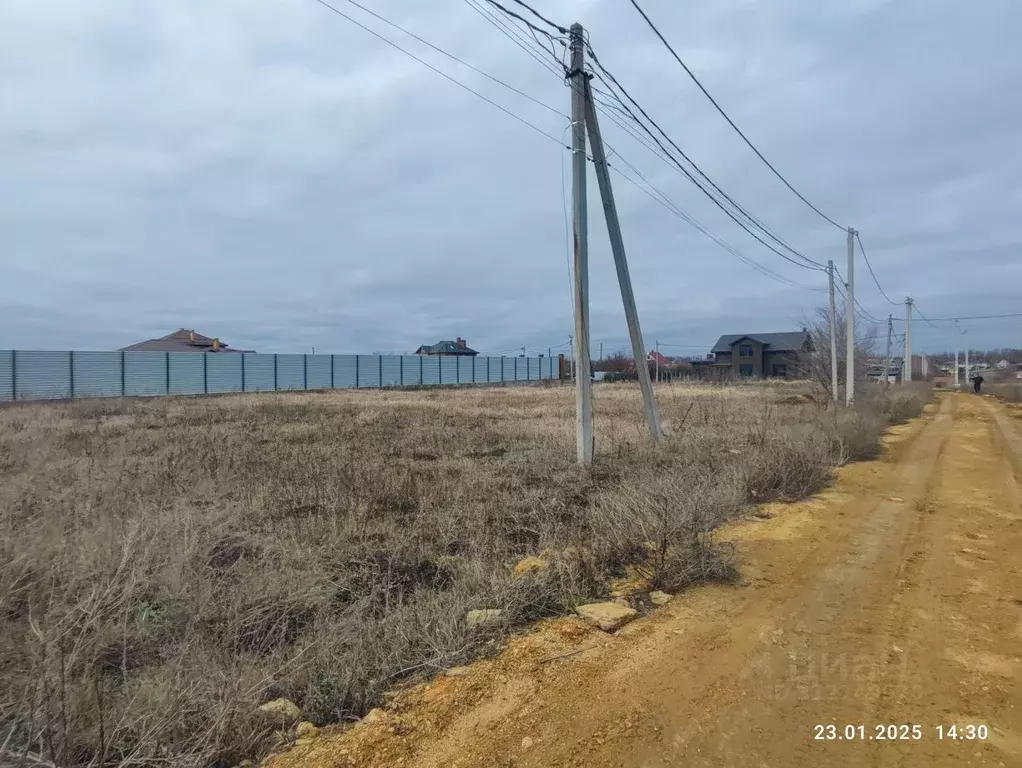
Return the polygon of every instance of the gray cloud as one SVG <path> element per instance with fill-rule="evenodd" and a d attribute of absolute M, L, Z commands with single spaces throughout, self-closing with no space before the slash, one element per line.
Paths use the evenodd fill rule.
<path fill-rule="evenodd" d="M 13 0 L 5 4 L 0 25 L 0 347 L 109 349 L 186 325 L 260 351 L 404 351 L 428 340 L 462 335 L 484 352 L 560 345 L 572 331 L 561 176 L 571 159 L 563 149 L 309 0 L 72 3 L 68 0 Z M 646 0 L 647 10 L 737 122 L 798 188 L 834 218 L 858 227 L 886 291 L 897 301 L 911 293 L 929 316 L 1016 311 L 1020 242 L 1010 223 L 1022 202 L 1018 88 L 1022 64 L 1015 52 L 1022 7 L 1006 0 L 975 5 L 867 0 L 823 6 L 797 2 L 688 4 Z M 844 237 L 791 196 L 725 124 L 629 6 L 612 0 L 536 0 L 557 21 L 583 21 L 602 60 L 690 155 L 727 191 L 809 256 L 844 266 Z M 788 288 L 743 265 L 617 176 L 614 181 L 646 340 L 678 344 L 674 351 L 695 353 L 722 332 L 789 329 L 826 300 L 826 293 Z M 568 89 L 463 3 L 419 4 L 365 0 L 372 8 L 558 109 L 568 110 Z M 823 287 L 822 275 L 784 263 L 742 232 L 680 176 L 602 115 L 606 141 L 691 214 L 758 261 L 797 282 Z M 591 295 L 594 345 L 625 346 L 624 321 L 595 182 L 590 168 Z M 458 66 L 337 0 L 337 6 L 559 138 L 567 121 Z M 970 324 L 976 346 L 1017 344 L 1019 322 Z M 877 317 L 904 312 L 882 299 L 859 262 L 859 300 Z M 920 325 L 916 345 L 935 350 L 951 346 L 951 331 Z"/>

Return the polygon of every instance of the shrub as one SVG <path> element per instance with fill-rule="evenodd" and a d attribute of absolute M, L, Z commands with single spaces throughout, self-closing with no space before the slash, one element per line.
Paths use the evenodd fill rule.
<path fill-rule="evenodd" d="M 655 588 L 673 591 L 700 580 L 730 580 L 737 570 L 730 548 L 714 541 L 712 532 L 726 521 L 738 517 L 744 505 L 740 480 L 734 471 L 722 477 L 690 470 L 668 475 L 649 473 L 632 480 L 615 492 L 599 500 L 592 510 L 593 546 L 600 548 L 600 561 L 619 569 L 630 564 L 645 574 Z"/>
<path fill-rule="evenodd" d="M 817 428 L 803 424 L 800 428 L 782 427 L 765 437 L 760 450 L 750 451 L 743 457 L 742 468 L 745 491 L 750 502 L 759 503 L 774 501 L 797 501 L 821 490 L 832 480 L 831 468 L 835 460 L 834 445 L 829 436 Z"/>

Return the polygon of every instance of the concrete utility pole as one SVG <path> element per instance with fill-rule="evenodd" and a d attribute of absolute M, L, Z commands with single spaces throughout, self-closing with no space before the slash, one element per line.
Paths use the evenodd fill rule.
<path fill-rule="evenodd" d="M 956 389 L 960 386 L 959 369 L 959 354 L 960 340 L 956 340 L 956 346 L 954 362 L 954 367 L 953 384 Z"/>
<path fill-rule="evenodd" d="M 884 372 L 884 388 L 888 388 L 890 384 L 889 373 L 892 362 L 892 356 L 893 352 L 892 348 L 893 334 L 893 315 L 889 313 L 888 322 L 886 352 Z"/>
<path fill-rule="evenodd" d="M 599 358 L 602 363 L 603 360 L 603 342 L 600 342 L 600 354 Z"/>
<path fill-rule="evenodd" d="M 837 359 L 837 346 L 835 284 L 834 280 L 835 270 L 833 260 L 828 260 L 829 295 L 829 322 L 830 344 L 830 361 L 832 400 L 836 408 L 838 402 L 839 390 Z"/>
<path fill-rule="evenodd" d="M 851 227 L 847 227 L 847 270 L 846 299 L 847 303 L 845 312 L 846 326 L 846 406 L 853 404 L 855 383 L 854 385 L 855 325 L 854 260 L 854 242 L 855 230 Z"/>
<path fill-rule="evenodd" d="M 579 464 L 586 466 L 593 464 L 594 450 L 591 361 L 589 343 L 588 246 L 586 184 L 586 141 L 587 83 L 584 71 L 583 27 L 576 23 L 570 28 L 571 69 L 569 74 L 571 82 L 572 156 L 572 197 L 573 201 L 575 337 L 577 344 L 574 354 L 576 374 L 576 405 L 577 459 Z"/>
<path fill-rule="evenodd" d="M 574 383 L 575 377 L 575 366 L 574 349 L 573 336 L 569 334 L 569 372 L 570 378 Z"/>
<path fill-rule="evenodd" d="M 971 381 L 971 375 L 969 357 L 969 349 L 967 345 L 966 345 L 964 353 L 965 355 L 965 371 L 966 385 Z"/>
<path fill-rule="evenodd" d="M 624 245 L 616 208 L 603 144 L 592 94 L 588 79 L 582 81 L 585 94 L 585 121 L 589 134 L 595 170 L 597 175 L 609 236 L 620 288 L 642 395 L 646 419 L 654 441 L 660 441 L 662 437 L 659 412 L 655 399 L 648 368 L 645 362 L 644 345 L 625 253 Z M 571 30 L 573 35 L 577 32 L 580 46 L 581 25 L 574 25 Z M 572 71 L 576 72 L 576 66 L 573 62 Z M 574 73 L 573 78 L 582 76 Z"/>
<path fill-rule="evenodd" d="M 903 384 L 911 383 L 913 374 L 912 367 L 911 334 L 911 326 L 913 299 L 907 296 L 905 301 L 906 309 L 906 327 L 904 345 Z"/>
<path fill-rule="evenodd" d="M 655 379 L 658 384 L 660 382 L 659 349 L 659 343 L 658 339 L 655 343 L 655 350 L 656 354 L 655 359 Z"/>

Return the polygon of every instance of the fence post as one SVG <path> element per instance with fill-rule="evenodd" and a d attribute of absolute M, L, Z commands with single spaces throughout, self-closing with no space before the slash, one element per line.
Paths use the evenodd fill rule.
<path fill-rule="evenodd" d="M 383 388 L 383 380 L 382 376 L 383 370 L 383 356 L 382 354 L 378 356 L 378 382 L 381 389 Z"/>
<path fill-rule="evenodd" d="M 246 391 L 246 374 L 245 353 L 241 353 L 241 391 L 244 392 Z"/>
<path fill-rule="evenodd" d="M 473 357 L 472 360 L 472 383 L 476 383 L 476 374 L 475 357 Z"/>
<path fill-rule="evenodd" d="M 202 355 L 203 363 L 203 393 L 208 395 L 208 375 L 207 371 L 208 353 L 203 351 Z"/>
<path fill-rule="evenodd" d="M 355 388 L 359 388 L 359 356 L 357 353 L 355 356 Z"/>
<path fill-rule="evenodd" d="M 169 351 L 165 353 L 165 384 L 166 394 L 169 395 L 170 393 L 170 382 L 171 378 L 170 371 L 170 353 Z"/>
<path fill-rule="evenodd" d="M 517 362 L 518 358 L 517 355 L 514 359 L 513 376 L 514 376 L 513 380 L 517 382 Z"/>
<path fill-rule="evenodd" d="M 303 390 L 308 390 L 307 364 L 307 354 L 303 352 Z"/>
<path fill-rule="evenodd" d="M 460 362 L 461 356 L 457 354 L 456 359 L 456 384 L 461 384 L 460 377 Z"/>
<path fill-rule="evenodd" d="M 335 355 L 331 353 L 330 358 L 330 387 L 331 389 L 335 388 L 335 375 L 334 371 L 335 365 Z"/>
<path fill-rule="evenodd" d="M 424 383 L 423 367 L 424 365 L 423 360 L 423 356 L 419 354 L 420 366 L 420 379 L 419 384 L 421 387 Z"/>
<path fill-rule="evenodd" d="M 69 351 L 69 386 L 70 398 L 75 398 L 74 373 L 74 351 Z"/>
<path fill-rule="evenodd" d="M 439 361 L 437 366 L 438 370 L 438 383 L 442 385 L 443 382 L 442 377 L 442 356 L 438 355 L 436 359 Z"/>
<path fill-rule="evenodd" d="M 11 360 L 11 379 L 12 401 L 17 401 L 17 351 L 12 349 Z"/>
<path fill-rule="evenodd" d="M 278 391 L 278 364 L 277 353 L 273 353 L 273 377 L 274 391 Z"/>
<path fill-rule="evenodd" d="M 527 380 L 531 380 L 531 375 L 530 358 L 526 357 L 526 366 Z"/>
<path fill-rule="evenodd" d="M 404 386 L 403 375 L 403 361 L 404 355 L 402 354 L 399 358 L 399 386 Z"/>
<path fill-rule="evenodd" d="M 487 361 L 486 370 L 486 377 L 487 383 L 490 383 L 491 374 L 490 373 L 490 358 L 491 357 L 487 356 L 486 361 Z"/>
<path fill-rule="evenodd" d="M 125 353 L 122 349 L 120 352 L 120 377 L 121 397 L 125 397 L 126 393 L 125 358 Z"/>

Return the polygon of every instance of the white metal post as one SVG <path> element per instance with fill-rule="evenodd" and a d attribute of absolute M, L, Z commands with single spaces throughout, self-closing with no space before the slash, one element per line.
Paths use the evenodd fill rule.
<path fill-rule="evenodd" d="M 594 455 L 591 360 L 589 345 L 588 245 L 586 187 L 586 101 L 583 44 L 583 27 L 575 23 L 570 29 L 571 65 L 572 171 L 574 246 L 575 350 L 577 459 L 579 464 L 587 466 L 592 464 Z"/>
<path fill-rule="evenodd" d="M 851 405 L 854 399 L 855 377 L 854 365 L 855 345 L 855 311 L 854 264 L 854 240 L 855 230 L 851 227 L 847 227 L 847 275 L 846 294 L 847 304 L 845 312 L 846 322 L 846 394 L 845 401 L 847 406 Z"/>
<path fill-rule="evenodd" d="M 960 338 L 956 342 L 956 346 L 954 364 L 953 384 L 955 389 L 959 388 L 960 384 L 959 371 L 959 354 Z"/>

